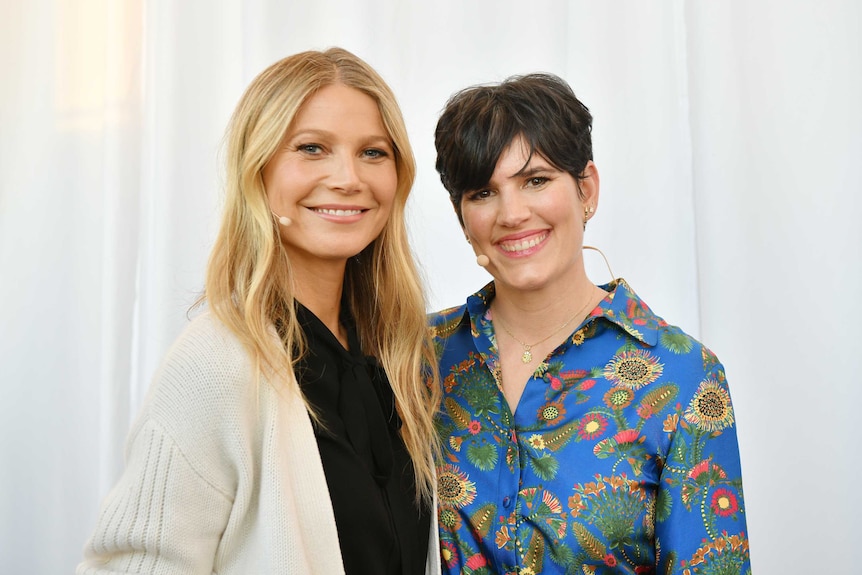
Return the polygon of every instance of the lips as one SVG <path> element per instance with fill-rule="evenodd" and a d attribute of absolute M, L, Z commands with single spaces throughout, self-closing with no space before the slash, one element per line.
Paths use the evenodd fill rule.
<path fill-rule="evenodd" d="M 507 253 L 513 253 L 526 251 L 540 244 L 546 240 L 549 235 L 549 231 L 541 231 L 543 232 L 536 233 L 520 238 L 506 240 L 502 240 L 497 243 L 498 247 L 503 251 Z"/>

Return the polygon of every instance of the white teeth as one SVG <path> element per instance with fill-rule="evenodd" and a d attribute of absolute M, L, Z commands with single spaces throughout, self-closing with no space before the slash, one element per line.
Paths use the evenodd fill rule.
<path fill-rule="evenodd" d="M 508 252 L 514 252 L 526 250 L 539 244 L 547 237 L 547 234 L 543 234 L 536 236 L 531 236 L 528 240 L 503 243 L 499 244 L 502 250 Z"/>
<path fill-rule="evenodd" d="M 323 214 L 342 217 L 347 216 L 357 215 L 363 212 L 360 210 L 353 210 L 331 209 L 314 209 L 315 212 Z"/>

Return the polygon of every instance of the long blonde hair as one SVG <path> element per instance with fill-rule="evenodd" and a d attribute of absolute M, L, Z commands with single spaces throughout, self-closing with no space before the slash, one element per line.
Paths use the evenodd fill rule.
<path fill-rule="evenodd" d="M 207 269 L 205 299 L 214 314 L 239 337 L 252 354 L 259 374 L 289 374 L 306 347 L 295 313 L 290 261 L 281 243 L 277 224 L 272 219 L 261 171 L 274 154 L 303 103 L 323 87 L 337 83 L 360 90 L 375 100 L 395 151 L 397 186 L 391 214 L 380 236 L 356 256 L 349 259 L 345 275 L 345 293 L 355 320 L 363 352 L 375 356 L 387 372 L 402 422 L 401 435 L 414 464 L 417 497 L 430 502 L 434 488 L 433 460 L 439 444 L 432 420 L 440 398 L 435 356 L 426 326 L 423 291 L 409 245 L 404 218 L 406 202 L 415 176 L 415 162 L 399 107 L 390 88 L 368 64 L 346 50 L 334 48 L 321 52 L 307 51 L 280 60 L 259 74 L 246 90 L 232 116 L 227 130 L 225 211 Z M 281 325 L 281 341 L 273 336 L 275 323 Z"/>

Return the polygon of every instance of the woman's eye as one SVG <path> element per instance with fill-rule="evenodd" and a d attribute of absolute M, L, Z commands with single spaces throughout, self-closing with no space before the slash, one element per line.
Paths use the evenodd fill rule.
<path fill-rule="evenodd" d="M 471 201 L 476 201 L 486 199 L 492 195 L 492 191 L 487 189 L 481 189 L 483 190 L 478 190 L 471 192 L 467 193 L 467 199 Z"/>
<path fill-rule="evenodd" d="M 533 187 L 539 187 L 543 185 L 548 182 L 548 178 L 544 177 L 533 177 L 528 180 L 528 186 Z"/>
<path fill-rule="evenodd" d="M 304 144 L 297 146 L 297 150 L 310 154 L 319 154 L 322 150 L 322 146 L 315 144 Z"/>
<path fill-rule="evenodd" d="M 379 149 L 367 149 L 363 151 L 363 155 L 368 158 L 373 159 L 383 158 L 388 156 L 388 153 L 386 151 Z"/>

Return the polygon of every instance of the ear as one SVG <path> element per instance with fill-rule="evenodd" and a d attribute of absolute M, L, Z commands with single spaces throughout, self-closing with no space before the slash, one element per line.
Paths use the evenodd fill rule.
<path fill-rule="evenodd" d="M 581 194 L 581 200 L 583 204 L 591 206 L 594 210 L 597 209 L 599 197 L 600 185 L 599 173 L 596 166 L 591 159 L 581 174 L 583 178 L 578 181 Z"/>

